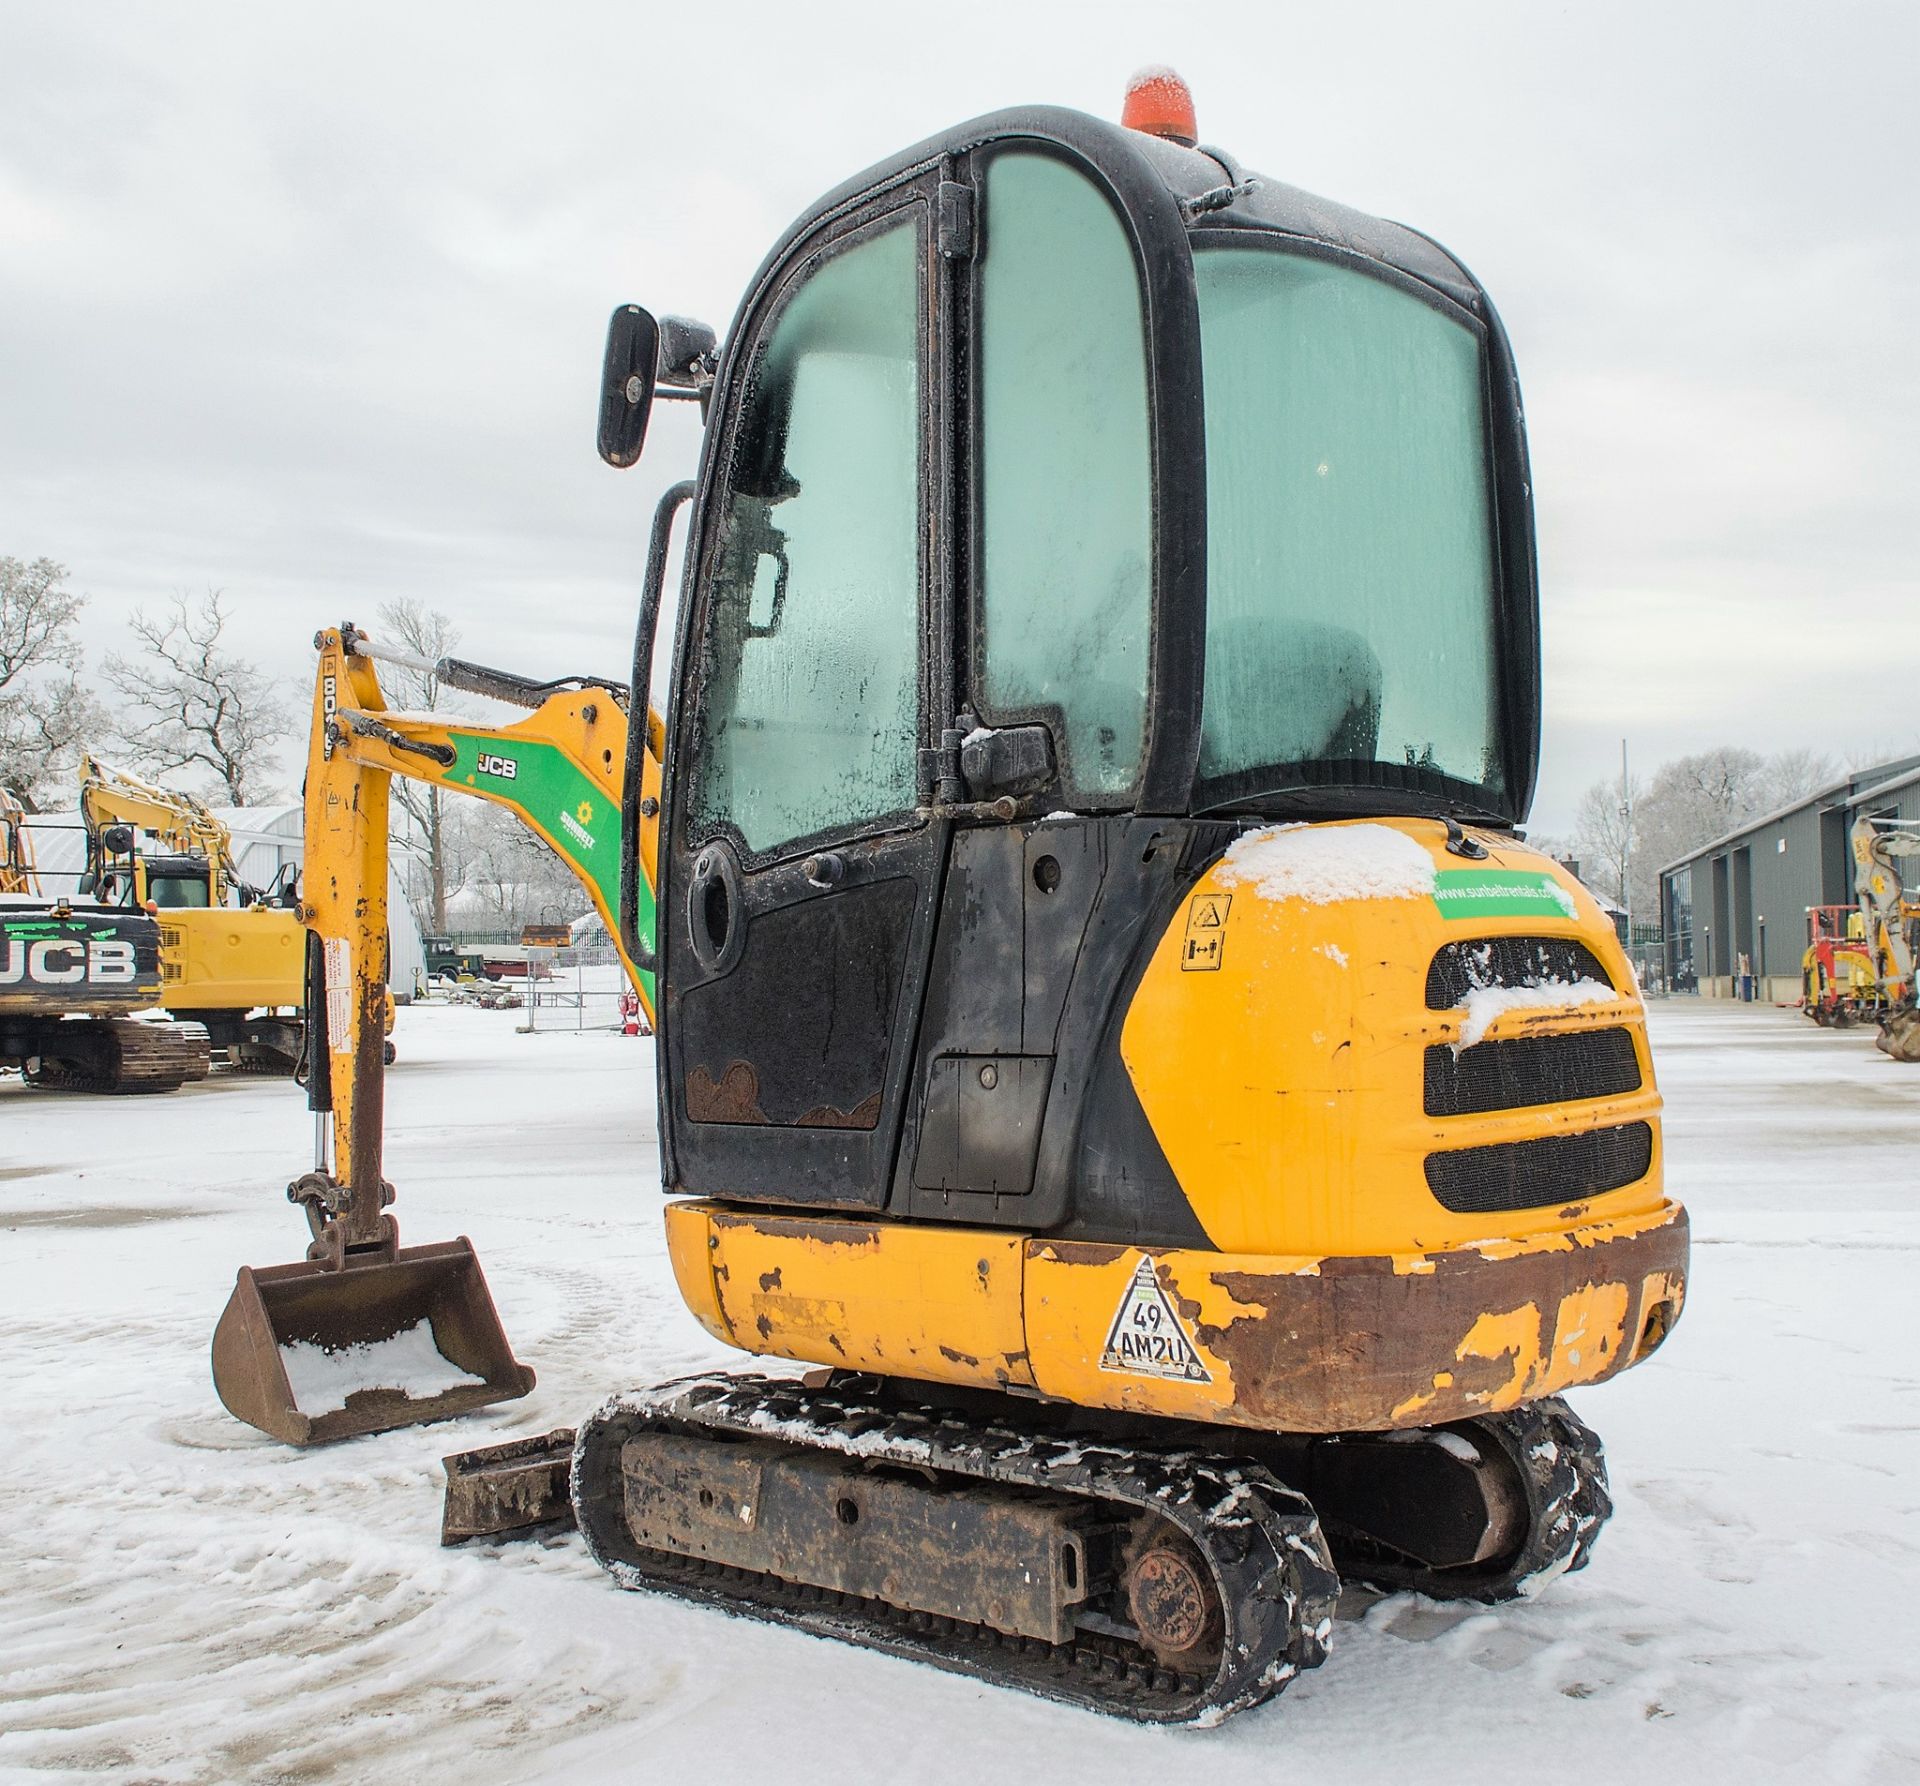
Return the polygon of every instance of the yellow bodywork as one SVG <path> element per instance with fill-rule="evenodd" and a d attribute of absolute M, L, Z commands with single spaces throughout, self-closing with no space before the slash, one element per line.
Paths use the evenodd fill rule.
<path fill-rule="evenodd" d="M 304 997 L 304 929 L 294 912 L 262 904 L 248 908 L 164 909 L 160 914 L 162 1005 L 177 1010 L 238 1010 L 301 1005 Z"/>
<path fill-rule="evenodd" d="M 1587 891 L 1540 852 L 1488 835 L 1486 860 L 1472 863 L 1445 852 L 1443 827 L 1430 821 L 1384 820 L 1314 830 L 1392 832 L 1428 852 L 1435 877 L 1460 874 L 1496 889 L 1506 876 L 1535 876 L 1557 888 L 1566 911 L 1498 913 L 1499 898 L 1458 900 L 1458 918 L 1435 896 L 1321 900 L 1267 897 L 1224 862 L 1202 876 L 1157 948 L 1125 1019 L 1121 1051 L 1145 1112 L 1208 1238 L 1224 1252 L 1314 1256 L 1412 1254 L 1467 1245 L 1495 1231 L 1505 1239 L 1562 1232 L 1581 1220 L 1615 1220 L 1663 1208 L 1657 1094 L 1634 977 L 1609 921 Z M 1638 1057 L 1640 1089 L 1624 1096 L 1448 1117 L 1422 1114 L 1425 1050 L 1461 1044 L 1469 1012 L 1426 1008 L 1427 966 L 1445 943 L 1510 936 L 1573 938 L 1593 952 L 1620 993 L 1602 1002 L 1493 1009 L 1476 1043 L 1582 1030 L 1627 1029 Z M 1655 1125 L 1652 1166 L 1640 1181 L 1576 1209 L 1530 1208 L 1489 1216 L 1449 1213 L 1430 1192 L 1422 1167 L 1427 1155 L 1463 1145 L 1483 1146 L 1638 1121 Z M 1225 909 L 1217 966 L 1193 972 L 1181 965 L 1192 918 Z"/>
<path fill-rule="evenodd" d="M 300 1006 L 304 998 L 304 930 L 296 914 L 280 906 L 230 904 L 241 892 L 234 870 L 231 833 L 219 817 L 193 796 L 153 784 L 89 755 L 81 763 L 79 804 L 90 838 L 108 824 L 123 824 L 156 837 L 167 852 L 205 864 L 206 906 L 156 907 L 152 902 L 145 854 L 136 851 L 132 860 L 132 902 L 157 914 L 161 924 L 162 1005 L 178 1012 L 235 1011 Z"/>
<path fill-rule="evenodd" d="M 1687 1217 L 1663 1196 L 1656 1095 L 1635 982 L 1608 920 L 1582 888 L 1537 851 L 1492 837 L 1480 862 L 1449 855 L 1438 823 L 1377 821 L 1432 858 L 1435 890 L 1336 898 L 1275 896 L 1224 861 L 1199 879 L 1163 934 L 1124 1018 L 1121 1055 L 1156 1136 L 1214 1250 L 1138 1246 L 852 1217 L 779 1215 L 703 1201 L 669 1207 L 668 1245 L 683 1298 L 712 1334 L 745 1350 L 934 1381 L 1032 1388 L 1074 1404 L 1288 1431 L 1388 1430 L 1467 1418 L 1603 1379 L 1648 1353 L 1672 1325 L 1684 1298 Z M 1470 1044 L 1607 1027 L 1631 1033 L 1641 1087 L 1618 1096 L 1446 1117 L 1422 1115 L 1426 1049 L 1462 1049 Z M 1487 1214 L 1449 1212 L 1427 1186 L 1427 1155 L 1640 1122 L 1654 1130 L 1649 1168 L 1635 1183 L 1572 1203 Z M 1611 981 L 1441 1011 L 1426 1008 L 1427 966 L 1445 942 L 1504 935 L 1575 939 L 1592 951 Z"/>
<path fill-rule="evenodd" d="M 17 798 L 4 785 L 0 785 L 0 894 L 39 896 L 39 887 L 31 838 L 24 825 L 25 813 Z"/>

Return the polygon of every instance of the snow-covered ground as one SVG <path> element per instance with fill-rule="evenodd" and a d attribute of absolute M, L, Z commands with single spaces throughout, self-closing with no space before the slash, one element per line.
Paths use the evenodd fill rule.
<path fill-rule="evenodd" d="M 0 1089 L 0 1778 L 146 1781 L 904 1781 L 1270 1782 L 1705 1781 L 1887 1782 L 1920 1780 L 1920 1366 L 1914 1315 L 1920 1244 L 1920 1072 L 1782 1011 L 1699 1007 L 1681 999 L 1653 1012 L 1673 1186 L 1693 1208 L 1697 1253 L 1688 1315 L 1656 1361 L 1576 1400 L 1608 1441 L 1619 1511 L 1590 1568 L 1528 1603 L 1492 1610 L 1348 1593 L 1327 1666 L 1216 1732 L 1144 1731 L 804 1636 L 615 1590 L 569 1539 L 449 1553 L 437 1547 L 442 1453 L 572 1422 L 609 1390 L 719 1362 L 723 1355 L 680 1308 L 663 1255 L 655 1185 L 650 1043 L 597 1034 L 516 1034 L 522 1013 L 420 1007 L 401 1013 L 388 1160 L 406 1240 L 472 1236 L 518 1354 L 541 1374 L 533 1396 L 486 1415 L 296 1454 L 234 1423 L 212 1396 L 206 1346 L 237 1266 L 299 1258 L 306 1227 L 281 1190 L 306 1161 L 311 1120 L 285 1083 L 220 1078 L 162 1100 L 93 1100 Z"/>

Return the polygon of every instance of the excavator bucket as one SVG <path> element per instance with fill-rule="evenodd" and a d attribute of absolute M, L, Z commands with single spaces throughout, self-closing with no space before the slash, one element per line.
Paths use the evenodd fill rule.
<path fill-rule="evenodd" d="M 396 1250 L 375 1262 L 338 1267 L 307 1262 L 257 1269 L 243 1267 L 214 1334 L 211 1369 L 219 1398 L 235 1417 L 286 1443 L 303 1446 L 445 1418 L 528 1394 L 536 1374 L 513 1357 L 472 1244 L 463 1238 Z"/>
<path fill-rule="evenodd" d="M 1876 1046 L 1895 1060 L 1905 1063 L 1920 1063 L 1920 1009 L 1909 1007 L 1883 1017 L 1876 1040 Z"/>

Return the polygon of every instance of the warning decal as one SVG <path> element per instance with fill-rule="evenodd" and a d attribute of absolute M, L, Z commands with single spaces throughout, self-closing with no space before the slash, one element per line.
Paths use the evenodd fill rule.
<path fill-rule="evenodd" d="M 1100 1370 L 1139 1374 L 1184 1381 L 1211 1383 L 1212 1379 L 1188 1335 L 1173 1304 L 1158 1281 L 1151 1259 L 1143 1256 L 1128 1285 L 1115 1316 L 1099 1364 Z"/>
<path fill-rule="evenodd" d="M 330 1043 L 333 1053 L 350 1054 L 353 1050 L 355 1038 L 352 1022 L 352 954 L 350 942 L 344 938 L 325 938 L 323 942 L 325 992 Z"/>
<path fill-rule="evenodd" d="M 1217 971 L 1222 963 L 1226 924 L 1232 896 L 1228 894 L 1196 894 L 1189 906 L 1185 936 L 1180 963 L 1182 971 Z"/>

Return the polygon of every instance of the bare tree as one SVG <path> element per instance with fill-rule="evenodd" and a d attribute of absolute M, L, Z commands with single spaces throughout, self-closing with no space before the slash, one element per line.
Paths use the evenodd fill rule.
<path fill-rule="evenodd" d="M 1639 781 L 1624 774 L 1593 785 L 1583 795 L 1576 814 L 1575 843 L 1584 878 L 1593 889 L 1624 910 L 1628 908 L 1628 877 L 1635 864 L 1635 810 L 1643 795 Z"/>
<path fill-rule="evenodd" d="M 89 734 L 106 723 L 102 708 L 78 680 L 80 653 L 75 631 L 84 599 L 63 587 L 67 568 L 45 557 L 26 563 L 11 557 L 0 557 L 0 785 L 13 789 L 29 806 L 41 806 L 59 777 L 70 771 Z"/>
<path fill-rule="evenodd" d="M 1627 906 L 1627 875 L 1631 875 L 1632 911 L 1650 916 L 1657 911 L 1660 869 L 1710 841 L 1776 809 L 1787 806 L 1835 780 L 1841 772 L 1831 757 L 1799 748 L 1767 756 L 1743 747 L 1721 746 L 1664 762 L 1646 784 L 1631 787 L 1631 831 L 1627 826 L 1621 781 L 1616 777 L 1590 787 L 1580 804 L 1575 835 L 1576 848 L 1597 889 Z"/>
<path fill-rule="evenodd" d="M 106 679 L 127 704 L 119 725 L 120 741 L 153 773 L 203 769 L 214 777 L 216 794 L 237 807 L 271 797 L 265 782 L 277 765 L 279 749 L 291 729 L 290 715 L 267 676 L 252 664 L 220 648 L 228 617 L 221 591 L 211 590 L 196 603 L 184 594 L 176 596 L 166 614 L 156 619 L 136 611 L 128 628 L 145 649 L 137 660 L 110 654 L 105 662 Z"/>
<path fill-rule="evenodd" d="M 439 785 L 396 777 L 392 784 L 393 804 L 404 843 L 411 845 L 407 890 L 429 934 L 445 934 L 448 925 L 447 902 L 450 891 L 458 891 L 463 881 L 455 872 L 456 828 L 447 822 L 447 797 Z M 459 632 L 444 613 L 427 609 L 409 597 L 385 603 L 379 611 L 383 629 L 390 641 L 433 662 L 451 654 L 459 641 Z M 406 711 L 437 711 L 443 690 L 433 673 L 386 664 L 380 672 L 391 702 Z"/>
<path fill-rule="evenodd" d="M 475 814 L 469 887 L 477 894 L 482 908 L 502 931 L 514 932 L 529 921 L 571 921 L 591 909 L 590 901 L 570 868 L 512 812 L 490 805 Z"/>

